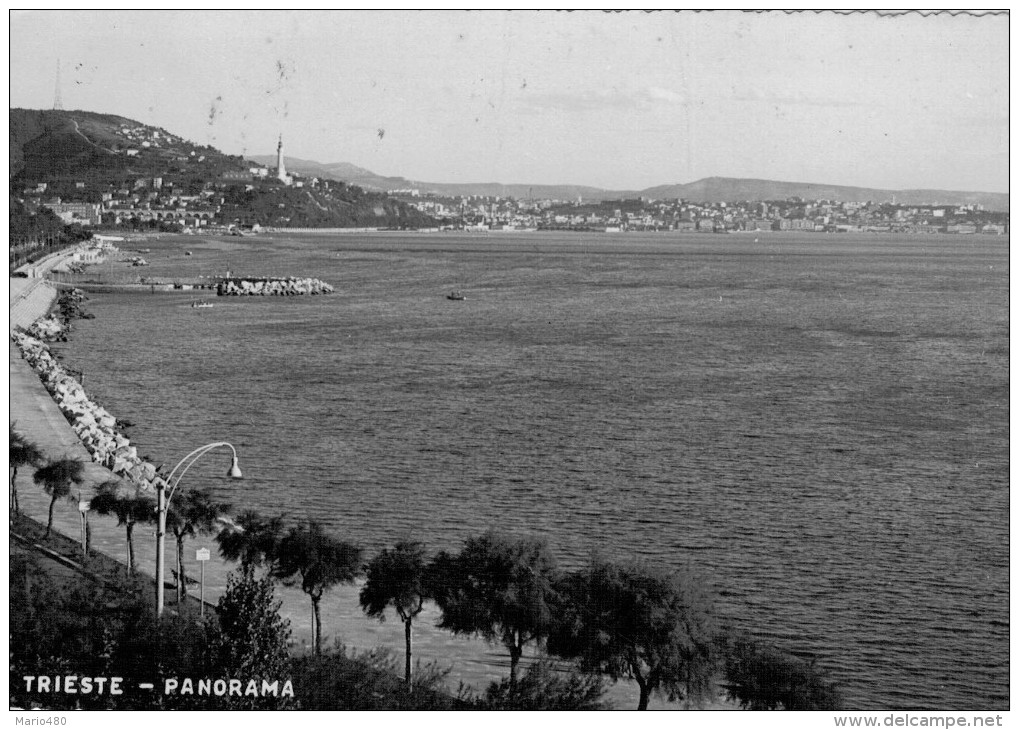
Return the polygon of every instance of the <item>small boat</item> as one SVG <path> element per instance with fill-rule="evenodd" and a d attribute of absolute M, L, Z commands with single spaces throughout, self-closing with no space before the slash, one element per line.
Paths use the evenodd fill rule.
<path fill-rule="evenodd" d="M 190 304 L 192 308 L 210 308 L 214 306 L 213 303 L 205 301 L 194 301 Z"/>
<path fill-rule="evenodd" d="M 459 291 L 453 291 L 446 295 L 447 299 L 455 301 L 462 301 L 466 299 L 465 295 Z"/>

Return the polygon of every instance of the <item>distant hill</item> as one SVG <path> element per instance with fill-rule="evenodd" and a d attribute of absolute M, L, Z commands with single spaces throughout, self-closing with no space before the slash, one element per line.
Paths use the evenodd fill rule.
<path fill-rule="evenodd" d="M 385 177 L 348 163 L 323 163 L 287 157 L 287 167 L 305 173 L 336 180 L 341 180 L 373 190 L 417 189 L 424 193 L 429 192 L 452 196 L 480 195 L 501 197 L 594 201 L 633 198 L 669 199 L 680 198 L 696 202 L 731 202 L 765 200 L 785 200 L 796 196 L 806 200 L 829 199 L 849 201 L 895 202 L 912 205 L 954 205 L 979 204 L 990 210 L 1008 212 L 1009 194 L 998 193 L 916 189 L 910 190 L 890 190 L 834 185 L 737 178 L 711 177 L 684 184 L 661 185 L 641 190 L 608 190 L 589 186 L 567 185 L 540 185 L 485 183 L 437 183 L 409 180 L 402 177 Z M 275 155 L 262 155 L 249 158 L 262 164 L 275 165 Z"/>
<path fill-rule="evenodd" d="M 890 190 L 845 186 L 752 179 L 710 177 L 686 184 L 666 185 L 649 188 L 639 192 L 640 196 L 654 198 L 680 198 L 698 201 L 718 201 L 733 202 L 751 200 L 784 200 L 794 197 L 810 200 L 827 199 L 856 202 L 890 202 L 894 199 L 898 204 L 915 205 L 953 205 L 980 204 L 989 210 L 1008 211 L 1009 195 L 996 193 L 917 189 L 911 190 Z"/>

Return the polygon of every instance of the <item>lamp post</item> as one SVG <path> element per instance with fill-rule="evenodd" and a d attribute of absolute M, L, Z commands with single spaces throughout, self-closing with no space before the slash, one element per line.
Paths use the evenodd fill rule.
<path fill-rule="evenodd" d="M 197 460 L 210 451 L 219 447 L 228 447 L 233 455 L 232 464 L 227 474 L 230 478 L 238 479 L 242 478 L 236 451 L 232 445 L 226 442 L 214 442 L 196 449 L 183 458 L 173 469 L 165 480 L 156 479 L 157 498 L 156 569 L 156 618 L 161 617 L 164 607 L 164 548 L 167 513 L 170 501 L 175 493 L 183 476 Z M 169 486 L 169 495 L 165 490 Z"/>

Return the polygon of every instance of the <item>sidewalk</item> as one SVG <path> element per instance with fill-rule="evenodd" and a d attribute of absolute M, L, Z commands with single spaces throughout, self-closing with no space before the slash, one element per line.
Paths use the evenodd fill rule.
<path fill-rule="evenodd" d="M 17 327 L 26 328 L 36 320 L 45 315 L 57 298 L 57 293 L 54 287 L 43 280 L 30 278 L 10 278 L 10 302 L 9 315 L 11 332 Z"/>

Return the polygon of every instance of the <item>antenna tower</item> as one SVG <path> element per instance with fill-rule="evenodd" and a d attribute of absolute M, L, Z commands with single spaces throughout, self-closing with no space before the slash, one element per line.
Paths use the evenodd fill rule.
<path fill-rule="evenodd" d="M 62 110 L 63 106 L 61 96 L 60 71 L 60 61 L 58 57 L 56 68 L 56 73 L 55 90 L 53 108 L 55 110 Z"/>

